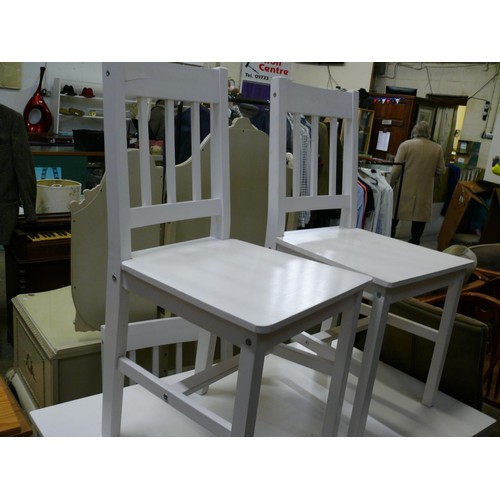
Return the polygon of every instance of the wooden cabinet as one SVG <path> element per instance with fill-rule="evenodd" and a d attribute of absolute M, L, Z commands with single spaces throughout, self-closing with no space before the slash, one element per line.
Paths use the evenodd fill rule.
<path fill-rule="evenodd" d="M 76 331 L 75 326 L 76 313 L 70 285 L 53 290 L 39 293 L 20 294 L 12 300 L 14 312 L 14 369 L 29 397 L 31 406 L 41 408 L 97 394 L 102 391 L 101 351 L 101 331 Z M 176 371 L 176 345 L 161 346 L 156 352 L 152 353 L 151 349 L 142 349 L 136 352 L 137 362 L 147 370 L 153 370 L 153 355 L 157 357 L 157 372 L 159 376 L 165 376 Z M 183 361 L 185 369 L 192 369 L 194 365 L 195 343 L 186 344 Z"/>
<path fill-rule="evenodd" d="M 75 313 L 69 286 L 52 291 L 33 294 L 20 294 L 13 299 L 14 313 L 14 370 L 18 373 L 37 407 L 43 407 L 87 396 L 101 392 L 101 333 L 96 331 L 84 332 L 76 332 L 73 324 Z"/>
<path fill-rule="evenodd" d="M 434 104 L 425 99 L 412 96 L 389 94 L 369 94 L 373 101 L 373 106 L 374 116 L 371 136 L 368 154 L 378 158 L 390 160 L 394 157 L 400 144 L 411 137 L 411 131 L 417 120 L 420 107 L 424 106 L 426 110 L 430 109 L 434 109 Z M 432 131 L 434 123 L 430 123 Z"/>
<path fill-rule="evenodd" d="M 500 242 L 500 188 L 494 188 L 491 184 L 481 181 L 460 181 L 455 188 L 438 236 L 438 250 L 442 251 L 455 242 L 466 245 L 496 243 Z M 480 235 L 471 230 L 472 225 L 478 225 L 474 218 L 481 211 L 480 206 L 486 214 L 484 225 L 479 228 Z"/>

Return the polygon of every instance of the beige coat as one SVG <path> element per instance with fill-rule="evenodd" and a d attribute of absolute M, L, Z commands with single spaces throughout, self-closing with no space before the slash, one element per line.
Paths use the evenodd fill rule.
<path fill-rule="evenodd" d="M 403 181 L 398 210 L 396 214 L 396 203 L 399 192 L 402 166 L 395 166 L 391 176 L 391 185 L 394 190 L 394 219 L 406 221 L 417 221 L 430 222 L 431 218 L 434 186 L 434 179 L 445 172 L 445 167 L 442 147 L 429 139 L 423 138 L 415 138 L 403 142 L 399 147 L 395 159 L 396 163 L 405 162 Z"/>

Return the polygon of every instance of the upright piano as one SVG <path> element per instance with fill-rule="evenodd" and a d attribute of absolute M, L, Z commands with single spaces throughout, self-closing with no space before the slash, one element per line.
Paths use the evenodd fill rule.
<path fill-rule="evenodd" d="M 6 291 L 7 298 L 8 339 L 11 344 L 13 340 L 13 312 L 11 299 L 21 293 L 34 293 L 51 290 L 69 285 L 71 281 L 71 268 L 70 264 L 71 256 L 71 217 L 69 212 L 57 213 L 39 214 L 36 222 L 27 222 L 21 214 L 18 218 L 18 224 L 12 236 L 10 244 L 5 247 Z"/>

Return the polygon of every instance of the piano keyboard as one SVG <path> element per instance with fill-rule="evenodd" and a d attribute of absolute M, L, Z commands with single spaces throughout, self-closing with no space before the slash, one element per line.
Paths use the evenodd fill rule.
<path fill-rule="evenodd" d="M 46 231 L 34 233 L 26 233 L 27 238 L 33 242 L 37 242 L 48 241 L 63 239 L 71 238 L 71 231 L 61 230 L 63 231 Z"/>

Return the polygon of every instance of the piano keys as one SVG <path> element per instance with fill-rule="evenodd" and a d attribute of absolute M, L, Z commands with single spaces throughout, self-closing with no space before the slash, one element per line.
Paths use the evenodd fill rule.
<path fill-rule="evenodd" d="M 71 238 L 71 231 L 54 231 L 46 232 L 48 231 L 32 233 L 27 233 L 26 236 L 30 241 L 35 243 L 52 241 L 62 239 Z"/>

